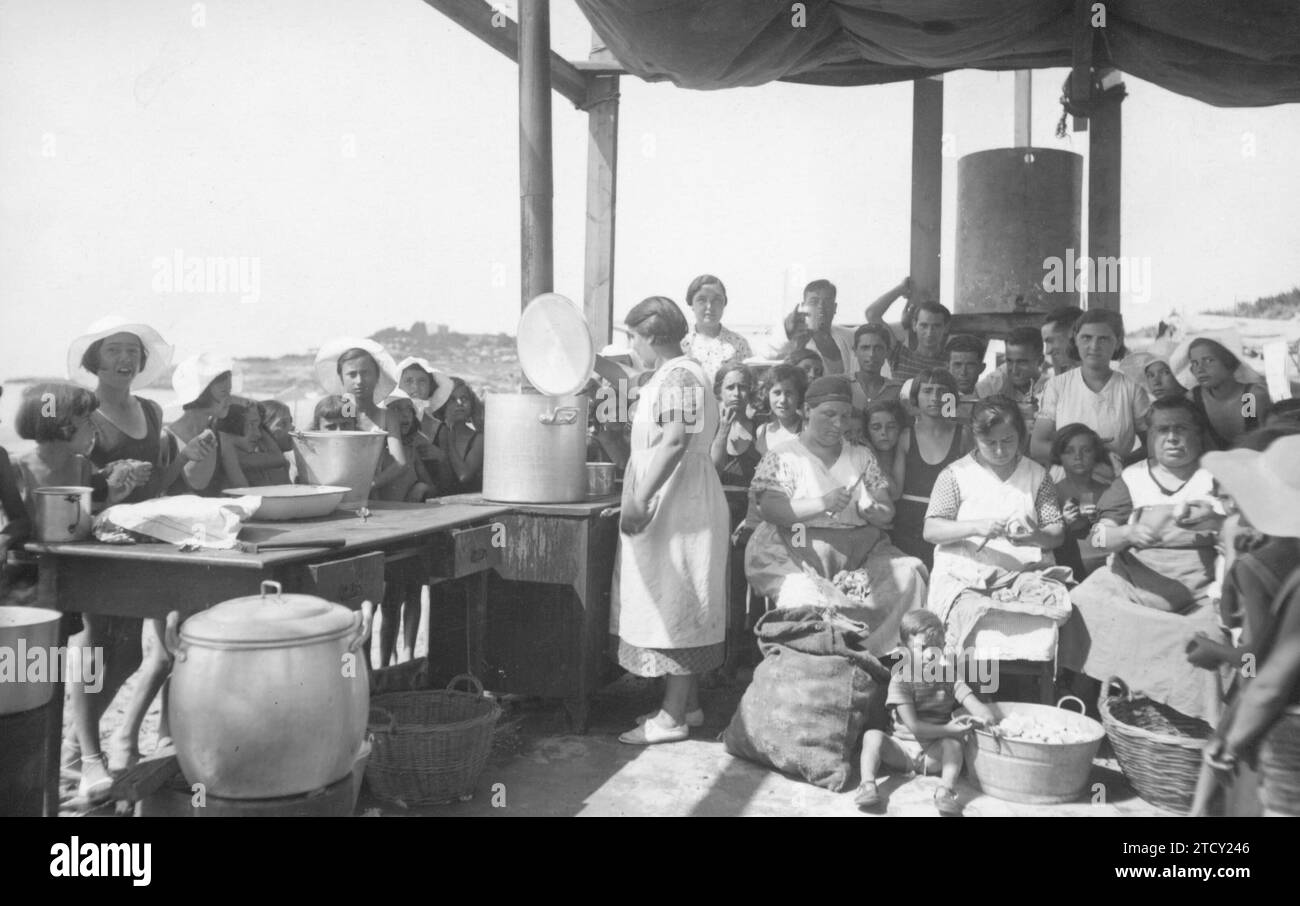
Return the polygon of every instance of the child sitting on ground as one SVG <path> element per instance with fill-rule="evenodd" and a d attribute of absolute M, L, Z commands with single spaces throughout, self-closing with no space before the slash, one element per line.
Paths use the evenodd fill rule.
<path fill-rule="evenodd" d="M 233 488 L 287 484 L 289 480 L 288 464 L 275 437 L 264 426 L 264 418 L 258 403 L 250 402 L 231 405 L 226 416 L 216 426 L 223 435 L 220 446 L 224 487 Z"/>
<path fill-rule="evenodd" d="M 942 784 L 935 794 L 934 803 L 942 815 L 960 815 L 963 807 L 956 797 L 955 785 L 963 765 L 963 742 L 974 725 L 988 726 L 997 722 L 997 713 L 978 699 L 967 683 L 957 678 L 951 661 L 944 662 L 945 631 L 942 620 L 933 611 L 921 610 L 907 612 L 900 624 L 900 637 L 906 653 L 893 672 L 885 701 L 892 718 L 892 733 L 869 729 L 864 736 L 860 765 L 862 782 L 855 796 L 855 804 L 863 811 L 876 809 L 883 803 L 874 780 L 880 767 L 926 775 L 939 770 Z M 957 706 L 964 706 L 970 714 L 953 719 L 952 715 Z"/>

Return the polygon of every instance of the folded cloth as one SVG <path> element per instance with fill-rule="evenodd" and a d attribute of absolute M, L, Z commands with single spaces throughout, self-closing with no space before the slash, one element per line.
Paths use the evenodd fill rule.
<path fill-rule="evenodd" d="M 158 498 L 134 504 L 120 504 L 106 509 L 96 517 L 92 533 L 99 540 L 111 543 L 129 543 L 131 533 L 192 549 L 228 550 L 235 547 L 242 523 L 251 517 L 261 503 L 261 498 L 256 496 L 233 498 L 208 498 L 191 495 L 180 495 Z"/>
<path fill-rule="evenodd" d="M 969 635 L 983 616 L 993 609 L 1046 617 L 1059 626 L 1065 623 L 1071 615 L 1071 599 L 1065 583 L 1071 579 L 1070 567 L 1054 566 L 1040 570 L 1012 572 L 990 566 L 969 575 L 966 589 L 946 600 L 937 612 L 947 627 L 948 643 L 958 647 L 964 646 Z"/>

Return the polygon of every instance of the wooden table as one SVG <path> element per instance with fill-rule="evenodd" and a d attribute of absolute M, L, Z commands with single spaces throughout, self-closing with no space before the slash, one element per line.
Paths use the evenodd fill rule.
<path fill-rule="evenodd" d="M 509 512 L 496 519 L 505 528 L 499 562 L 488 582 L 485 639 L 487 686 L 501 692 L 562 699 L 573 731 L 583 734 L 587 728 L 590 699 L 612 663 L 606 655 L 609 637 L 609 601 L 618 533 L 618 515 L 606 511 L 619 505 L 618 495 L 567 504 L 509 504 Z M 442 498 L 449 503 L 476 506 L 484 502 L 479 494 Z"/>
<path fill-rule="evenodd" d="M 38 555 L 43 605 L 66 612 L 163 619 L 174 609 L 184 617 L 230 598 L 259 593 L 262 581 L 278 581 L 286 592 L 311 593 L 356 608 L 367 596 L 377 605 L 374 577 L 382 578 L 384 562 L 413 557 L 426 557 L 433 575 L 449 578 L 468 572 L 485 572 L 496 560 L 489 542 L 495 527 L 512 509 L 506 506 L 478 503 L 407 504 L 374 502 L 367 519 L 342 511 L 317 520 L 247 523 L 240 535 L 241 541 L 289 541 L 305 543 L 342 536 L 346 543 L 342 549 L 304 548 L 268 551 L 256 554 L 227 551 L 183 551 L 165 544 L 112 545 L 95 542 L 28 544 L 26 549 Z M 63 689 L 61 679 L 55 686 L 46 733 L 45 813 L 57 815 L 59 758 L 63 721 Z M 60 645 L 67 644 L 67 619 L 60 633 Z M 471 656 L 481 662 L 481 650 Z"/>

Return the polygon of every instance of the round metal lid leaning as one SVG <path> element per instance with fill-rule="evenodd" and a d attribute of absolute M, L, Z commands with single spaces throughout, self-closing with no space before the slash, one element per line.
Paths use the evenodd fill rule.
<path fill-rule="evenodd" d="M 570 299 L 555 293 L 545 293 L 536 297 L 525 307 L 517 326 L 517 349 L 520 365 L 528 381 L 540 392 L 549 396 L 565 396 L 579 392 L 590 378 L 596 359 L 595 344 L 583 312 Z"/>

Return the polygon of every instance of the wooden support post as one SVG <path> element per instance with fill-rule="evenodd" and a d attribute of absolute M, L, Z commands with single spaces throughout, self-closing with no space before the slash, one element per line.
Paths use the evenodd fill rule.
<path fill-rule="evenodd" d="M 592 77 L 588 103 L 589 131 L 587 172 L 584 313 L 598 347 L 608 345 L 612 338 L 617 167 L 619 96 L 619 75 Z"/>
<path fill-rule="evenodd" d="M 1121 103 L 1126 92 L 1120 87 L 1096 98 L 1093 105 L 1088 159 L 1089 175 L 1088 210 L 1088 254 L 1095 266 L 1097 286 L 1088 286 L 1088 307 L 1120 311 L 1119 283 L 1121 244 Z"/>
<path fill-rule="evenodd" d="M 1032 143 L 1032 70 L 1021 70 L 1014 73 L 1014 136 L 1013 147 L 1030 147 Z"/>
<path fill-rule="evenodd" d="M 553 290 L 553 195 L 549 0 L 520 0 L 519 85 L 521 228 L 521 308 L 536 296 Z"/>
<path fill-rule="evenodd" d="M 910 273 L 919 294 L 937 301 L 940 297 L 940 252 L 942 196 L 943 130 L 943 84 L 940 76 L 913 81 L 912 178 L 910 255 Z"/>

